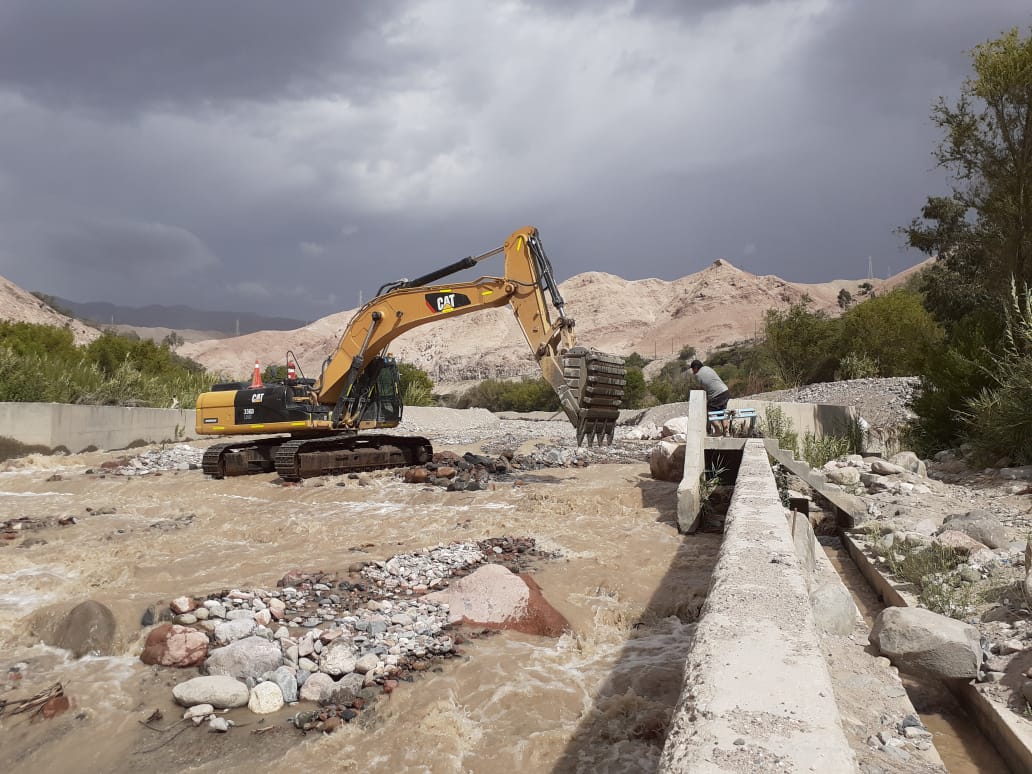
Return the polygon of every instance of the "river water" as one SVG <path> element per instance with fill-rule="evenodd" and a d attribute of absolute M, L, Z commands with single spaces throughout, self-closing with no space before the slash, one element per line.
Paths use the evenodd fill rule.
<path fill-rule="evenodd" d="M 33 457 L 0 473 L 0 520 L 23 516 L 48 521 L 74 514 L 78 524 L 43 528 L 0 547 L 0 680 L 19 661 L 27 664 L 20 683 L 0 683 L 0 699 L 22 698 L 59 680 L 72 700 L 73 709 L 51 720 L 31 723 L 20 717 L 0 717 L 0 770 L 7 772 L 252 771 L 269 765 L 297 770 L 424 772 L 568 771 L 617 772 L 650 770 L 658 759 L 668 717 L 676 701 L 694 617 L 703 600 L 719 544 L 719 535 L 678 536 L 674 516 L 676 485 L 652 480 L 644 463 L 534 471 L 518 485 L 500 481 L 490 491 L 448 493 L 405 484 L 388 472 L 368 476 L 367 487 L 346 479 L 311 480 L 300 486 L 279 486 L 271 475 L 213 481 L 194 470 L 135 478 L 86 472 L 112 456 L 97 453 L 60 458 Z M 190 674 L 142 665 L 137 658 L 143 633 L 138 620 L 148 605 L 186 593 L 201 596 L 228 588 L 272 587 L 289 569 L 343 571 L 354 561 L 384 558 L 443 542 L 504 536 L 530 536 L 559 556 L 534 567 L 544 595 L 570 621 L 571 631 L 556 640 L 506 633 L 470 641 L 463 653 L 399 688 L 338 733 L 303 737 L 285 722 L 297 707 L 262 719 L 242 709 L 229 714 L 240 726 L 224 736 L 180 724 L 169 687 Z M 115 656 L 70 660 L 65 652 L 39 644 L 38 634 L 72 604 L 94 598 L 111 608 L 120 624 Z M 141 724 L 156 708 L 164 714 L 153 730 Z"/>

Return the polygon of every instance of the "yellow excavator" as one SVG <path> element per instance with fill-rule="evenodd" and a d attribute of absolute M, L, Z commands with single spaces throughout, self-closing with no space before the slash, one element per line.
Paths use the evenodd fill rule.
<path fill-rule="evenodd" d="M 575 427 L 578 444 L 598 442 L 611 443 L 625 384 L 624 359 L 575 345 L 574 320 L 568 317 L 536 228 L 524 227 L 511 234 L 502 247 L 460 260 L 413 280 L 402 280 L 384 285 L 373 299 L 358 310 L 345 329 L 334 354 L 324 361 L 319 379 L 307 379 L 290 372 L 284 381 L 262 385 L 235 382 L 219 384 L 197 398 L 196 409 L 197 434 L 234 436 L 280 434 L 273 437 L 229 441 L 208 447 L 201 463 L 205 473 L 217 477 L 276 471 L 284 480 L 426 463 L 434 453 L 427 438 L 358 432 L 394 428 L 401 422 L 403 409 L 398 365 L 387 349 L 396 338 L 420 325 L 509 304 L 544 377 L 557 393 L 563 411 Z M 504 275 L 445 285 L 431 284 L 503 252 L 505 257 Z M 546 303 L 546 292 L 557 315 L 554 321 Z"/>

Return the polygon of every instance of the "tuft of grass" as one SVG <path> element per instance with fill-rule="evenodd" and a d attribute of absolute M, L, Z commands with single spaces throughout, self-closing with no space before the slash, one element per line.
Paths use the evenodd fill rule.
<path fill-rule="evenodd" d="M 956 550 L 937 545 L 916 548 L 908 544 L 894 545 L 887 558 L 889 569 L 898 578 L 913 585 L 916 590 L 919 603 L 930 610 L 950 617 L 960 618 L 970 613 L 976 601 L 976 595 L 971 586 L 962 583 L 957 570 L 965 560 Z"/>
<path fill-rule="evenodd" d="M 795 455 L 798 450 L 798 435 L 789 419 L 781 408 L 772 405 L 767 407 L 760 425 L 760 432 L 764 437 L 777 438 L 780 448 L 790 451 Z"/>

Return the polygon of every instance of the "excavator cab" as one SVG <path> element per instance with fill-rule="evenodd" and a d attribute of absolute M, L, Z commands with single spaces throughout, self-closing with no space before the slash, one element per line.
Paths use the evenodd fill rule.
<path fill-rule="evenodd" d="M 355 418 L 355 423 L 359 429 L 393 427 L 401 422 L 403 410 L 399 367 L 394 357 L 388 355 L 374 358 L 358 377 L 343 405 L 344 413 Z"/>

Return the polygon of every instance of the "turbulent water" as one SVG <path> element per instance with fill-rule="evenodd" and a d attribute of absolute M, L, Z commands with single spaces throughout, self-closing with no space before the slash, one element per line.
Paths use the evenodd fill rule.
<path fill-rule="evenodd" d="M 693 618 L 704 596 L 720 536 L 679 537 L 674 524 L 675 485 L 651 480 L 644 462 L 534 471 L 517 484 L 499 481 L 487 492 L 445 492 L 402 483 L 392 472 L 370 475 L 366 487 L 346 478 L 313 479 L 300 486 L 279 486 L 272 475 L 214 481 L 193 470 L 129 478 L 99 471 L 99 463 L 114 456 L 99 453 L 60 458 L 35 457 L 9 464 L 0 475 L 0 521 L 24 516 L 50 525 L 0 545 L 0 680 L 0 699 L 23 698 L 60 680 L 74 705 L 53 720 L 30 722 L 23 716 L 0 715 L 0 769 L 10 772 L 250 771 L 273 764 L 296 770 L 383 770 L 398 772 L 593 771 L 648 771 L 658 758 L 670 711 L 676 701 Z M 144 634 L 139 617 L 150 604 L 184 594 L 203 596 L 227 588 L 270 587 L 290 569 L 345 571 L 349 564 L 458 540 L 475 540 L 504 535 L 529 536 L 559 556 L 534 567 L 545 597 L 569 619 L 572 630 L 556 640 L 508 633 L 472 640 L 461 657 L 444 661 L 361 713 L 359 720 L 330 735 L 301 736 L 286 721 L 300 706 L 261 719 L 244 709 L 229 714 L 240 725 L 224 736 L 181 724 L 169 687 L 197 671 L 146 667 L 137 660 Z M 115 656 L 73 659 L 64 651 L 39 644 L 39 634 L 73 603 L 95 598 L 112 609 L 120 626 Z M 141 723 L 157 708 L 164 716 L 153 731 Z M 26 662 L 21 682 L 11 682 L 11 666 Z M 56 519 L 75 515 L 77 523 L 58 527 Z"/>

